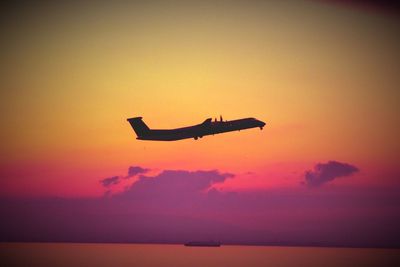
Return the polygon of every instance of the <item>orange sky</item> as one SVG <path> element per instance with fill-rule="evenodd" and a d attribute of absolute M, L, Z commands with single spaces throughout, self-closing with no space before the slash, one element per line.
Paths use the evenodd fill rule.
<path fill-rule="evenodd" d="M 304 171 L 318 162 L 337 160 L 357 165 L 362 172 L 342 183 L 391 183 L 393 179 L 390 174 L 398 173 L 400 122 L 398 110 L 400 56 L 398 51 L 400 34 L 399 19 L 395 17 L 311 1 L 252 3 L 235 2 L 166 4 L 168 3 L 110 5 L 104 4 L 94 7 L 84 4 L 66 7 L 59 5 L 38 6 L 25 11 L 23 18 L 11 14 L 4 19 L 2 30 L 0 98 L 2 131 L 1 167 L 2 195 L 16 194 L 53 195 L 95 195 L 104 192 L 97 180 L 115 175 L 124 175 L 130 165 L 144 166 L 156 172 L 165 169 L 216 169 L 237 174 L 236 178 L 226 183 L 226 188 L 249 188 L 297 186 Z M 251 130 L 176 142 L 153 142 L 139 141 L 126 121 L 128 117 L 143 116 L 146 123 L 152 128 L 171 128 L 196 124 L 221 114 L 226 119 L 255 117 L 268 123 L 263 131 Z"/>

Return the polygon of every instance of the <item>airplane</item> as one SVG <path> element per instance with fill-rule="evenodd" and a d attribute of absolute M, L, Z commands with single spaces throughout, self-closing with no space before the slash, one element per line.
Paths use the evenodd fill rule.
<path fill-rule="evenodd" d="M 206 119 L 203 123 L 192 126 L 174 129 L 150 129 L 144 122 L 141 117 L 128 118 L 127 120 L 135 132 L 138 140 L 167 141 L 173 141 L 191 138 L 197 139 L 207 135 L 211 135 L 233 131 L 238 131 L 258 127 L 262 130 L 266 123 L 263 122 L 254 118 L 249 118 L 227 121 L 223 121 L 222 116 L 220 116 L 220 120 L 215 119 L 213 122 L 211 118 Z"/>

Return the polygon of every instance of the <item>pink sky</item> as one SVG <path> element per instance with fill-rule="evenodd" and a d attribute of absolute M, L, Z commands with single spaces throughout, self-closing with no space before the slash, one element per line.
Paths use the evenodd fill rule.
<path fill-rule="evenodd" d="M 16 224 L 3 240 L 75 240 L 84 230 L 88 233 L 82 240 L 177 241 L 196 237 L 187 233 L 197 230 L 210 238 L 217 232 L 225 242 L 272 243 L 276 242 L 304 244 L 310 242 L 335 245 L 380 246 L 398 246 L 399 232 L 393 222 L 399 222 L 399 198 L 400 118 L 398 114 L 400 54 L 398 49 L 400 30 L 398 12 L 381 12 L 390 9 L 387 5 L 375 5 L 372 9 L 335 1 L 295 1 L 214 3 L 198 1 L 170 5 L 163 2 L 120 4 L 103 3 L 94 7 L 83 4 L 40 4 L 33 6 L 9 5 L 4 13 L 2 31 L 0 99 L 1 108 L 0 197 L 3 201 L 0 212 L 7 215 L 2 230 Z M 263 131 L 255 129 L 175 142 L 150 142 L 137 140 L 126 119 L 140 115 L 151 128 L 174 128 L 196 124 L 220 114 L 227 120 L 254 117 L 267 123 Z M 147 171 L 133 175 L 129 175 L 129 167 L 140 167 Z M 87 220 L 81 227 L 77 221 Z M 155 223 L 164 219 L 169 223 Z"/>

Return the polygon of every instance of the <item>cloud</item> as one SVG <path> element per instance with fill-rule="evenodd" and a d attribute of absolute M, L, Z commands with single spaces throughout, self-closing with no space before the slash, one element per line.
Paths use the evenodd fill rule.
<path fill-rule="evenodd" d="M 203 171 L 202 170 L 196 171 L 174 170 L 166 170 L 155 176 L 140 176 L 138 180 L 133 183 L 128 189 L 121 194 L 122 197 L 129 197 L 145 199 L 158 199 L 162 198 L 168 201 L 175 199 L 178 199 L 184 196 L 201 194 L 211 189 L 214 184 L 223 182 L 228 178 L 234 177 L 234 175 L 230 173 L 221 173 L 217 170 Z"/>
<path fill-rule="evenodd" d="M 127 176 L 115 176 L 107 178 L 100 180 L 100 182 L 104 187 L 108 188 L 119 183 L 120 183 L 121 179 L 123 178 L 128 179 L 137 175 L 142 174 L 143 174 L 149 171 L 150 169 L 139 167 L 141 166 L 131 166 L 128 168 L 128 172 Z M 111 191 L 108 191 L 104 194 L 106 195 L 110 195 Z"/>
<path fill-rule="evenodd" d="M 100 183 L 105 187 L 110 187 L 112 185 L 118 184 L 120 180 L 120 177 L 118 176 L 114 176 L 112 177 L 111 177 L 100 180 Z"/>
<path fill-rule="evenodd" d="M 330 161 L 326 163 L 319 163 L 314 166 L 314 170 L 310 170 L 306 171 L 304 184 L 310 187 L 318 187 L 335 179 L 339 177 L 343 177 L 351 175 L 359 171 L 358 168 L 352 165 L 335 161 Z"/>
<path fill-rule="evenodd" d="M 149 171 L 150 169 L 139 167 L 141 166 L 130 166 L 128 170 L 128 175 L 124 178 L 128 179 L 134 176 L 141 174 L 143 174 Z"/>

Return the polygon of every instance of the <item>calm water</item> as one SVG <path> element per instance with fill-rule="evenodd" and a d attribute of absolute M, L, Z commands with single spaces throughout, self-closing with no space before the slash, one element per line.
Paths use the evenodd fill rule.
<path fill-rule="evenodd" d="M 67 266 L 87 267 L 92 266 L 114 266 L 118 267 L 131 266 L 177 267 L 184 266 L 294 266 L 322 266 L 326 267 L 333 266 L 400 266 L 400 249 L 370 249 L 336 248 L 292 247 L 246 246 L 223 246 L 218 248 L 196 247 L 186 247 L 182 245 L 105 244 L 44 243 L 0 243 L 0 255 L 1 259 L 0 266 L 56 266 L 60 267 Z"/>

